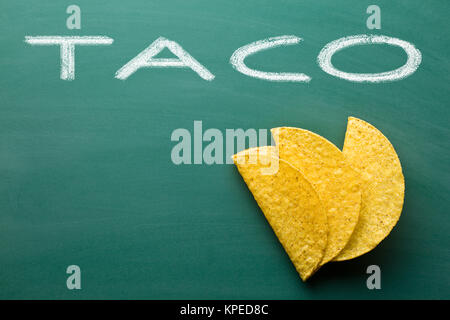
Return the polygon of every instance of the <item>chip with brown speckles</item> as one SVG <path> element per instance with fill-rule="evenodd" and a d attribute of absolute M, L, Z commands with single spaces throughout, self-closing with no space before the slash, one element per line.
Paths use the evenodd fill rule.
<path fill-rule="evenodd" d="M 278 149 L 280 159 L 286 160 L 299 170 L 314 187 L 318 194 L 327 213 L 329 230 L 328 237 L 328 243 L 324 257 L 321 264 L 325 264 L 337 256 L 350 239 L 357 223 L 360 211 L 361 195 L 361 180 L 359 175 L 346 160 L 343 154 L 336 146 L 326 139 L 310 131 L 298 128 L 286 127 L 279 127 L 271 130 Z"/>
<path fill-rule="evenodd" d="M 277 159 L 275 148 L 268 145 L 268 147 L 253 148 L 234 154 L 233 159 L 240 173 L 272 228 L 304 282 L 317 270 L 324 255 L 327 242 L 327 216 L 317 193 L 310 182 L 299 171 L 286 161 Z M 273 166 L 274 161 L 277 168 L 269 175 L 263 170 Z"/>
<path fill-rule="evenodd" d="M 405 188 L 401 165 L 397 154 L 389 140 L 377 129 L 369 123 L 353 117 L 349 117 L 343 150 L 343 153 L 347 160 L 361 175 L 363 181 L 362 188 L 362 203 L 359 220 L 354 232 L 347 245 L 334 260 L 339 261 L 351 259 L 368 252 L 374 248 L 387 236 L 398 221 L 402 210 Z"/>

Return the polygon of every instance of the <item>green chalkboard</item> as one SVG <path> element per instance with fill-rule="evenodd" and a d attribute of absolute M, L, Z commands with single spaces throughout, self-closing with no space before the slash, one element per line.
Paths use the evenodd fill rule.
<path fill-rule="evenodd" d="M 60 1 L 1 0 L 0 9 L 0 298 L 65 299 L 311 299 L 354 298 L 369 299 L 450 298 L 449 211 L 449 122 L 450 118 L 448 17 L 450 10 L 449 1 L 342 1 L 320 0 L 297 1 L 161 0 L 108 1 L 80 0 L 75 3 L 81 8 L 81 29 L 68 29 L 66 8 L 73 3 Z M 229 164 L 174 164 L 171 159 L 173 131 L 181 127 L 193 132 L 194 121 L 202 121 L 203 129 L 268 129 L 279 126 L 293 126 L 312 130 L 342 147 L 348 115 L 364 119 L 379 128 L 395 146 L 403 166 L 406 185 L 405 203 L 400 221 L 388 238 L 371 252 L 355 260 L 325 265 L 307 284 L 302 282 L 234 166 Z M 413 43 L 422 55 L 422 62 L 415 73 L 399 81 L 378 83 L 355 83 L 326 74 L 316 63 L 319 52 L 330 41 L 357 34 L 385 35 Z M 216 77 L 208 82 L 188 68 L 142 68 L 125 80 L 115 79 L 115 73 L 160 36 L 176 42 Z M 306 73 L 311 79 L 309 83 L 267 81 L 246 76 L 234 69 L 228 61 L 235 50 L 254 41 L 284 35 L 294 35 L 303 39 L 298 45 L 285 46 L 252 55 L 245 61 L 250 68 L 267 71 Z M 334 66 L 348 72 L 381 72 L 401 67 L 407 59 L 403 49 L 394 46 L 374 45 L 346 49 L 333 56 Z M 25 36 L 107 36 L 115 41 L 110 45 L 76 47 L 75 80 L 60 80 L 60 51 L 57 46 L 34 46 L 25 42 Z M 366 289 L 366 267 L 373 264 L 381 266 L 382 290 Z M 366 8 L 373 3 L 381 7 L 381 29 L 368 30 Z M 66 267 L 77 264 L 81 270 L 81 290 L 68 290 Z M 174 58 L 166 49 L 160 56 Z"/>

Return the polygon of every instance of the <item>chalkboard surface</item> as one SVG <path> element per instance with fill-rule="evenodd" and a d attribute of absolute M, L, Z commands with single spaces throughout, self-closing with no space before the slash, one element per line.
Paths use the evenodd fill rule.
<path fill-rule="evenodd" d="M 450 9 L 449 1 L 376 1 L 381 9 L 381 29 L 368 30 L 366 9 L 374 1 L 288 0 L 206 1 L 162 0 L 106 1 L 80 0 L 75 3 L 81 8 L 81 30 L 66 28 L 68 2 L 4 0 L 0 4 L 0 268 L 0 298 L 65 299 L 113 298 L 142 299 L 303 299 L 356 298 L 367 299 L 450 298 L 449 211 L 449 122 L 450 118 L 448 16 Z M 370 253 L 352 261 L 327 264 L 306 283 L 302 282 L 233 164 L 175 165 L 171 159 L 171 133 L 179 127 L 193 132 L 194 121 L 202 121 L 203 128 L 268 129 L 279 126 L 293 126 L 310 129 L 342 147 L 348 115 L 364 119 L 379 128 L 392 142 L 402 163 L 406 182 L 405 204 L 400 221 L 388 238 Z M 324 45 L 339 38 L 359 34 L 383 34 L 413 43 L 422 52 L 422 63 L 414 74 L 400 81 L 380 83 L 354 83 L 326 74 L 315 62 Z M 216 77 L 208 82 L 187 68 L 142 68 L 125 80 L 117 80 L 114 73 L 160 36 L 177 42 Z M 302 72 L 311 77 L 310 83 L 276 82 L 256 79 L 237 72 L 228 62 L 235 49 L 255 41 L 282 35 L 295 35 L 304 39 L 300 44 L 264 51 L 246 59 L 248 67 L 272 72 Z M 333 65 L 349 72 L 381 72 L 403 66 L 407 55 L 398 46 L 359 46 L 336 53 Z M 76 48 L 76 78 L 72 81 L 60 80 L 60 50 L 55 46 L 32 46 L 24 42 L 26 36 L 52 36 L 106 36 L 114 39 L 113 45 Z M 367 267 L 374 264 L 381 266 L 381 290 L 366 289 Z M 68 290 L 66 267 L 77 264 L 81 270 L 81 290 Z M 163 57 L 172 57 L 171 52 L 161 52 Z"/>

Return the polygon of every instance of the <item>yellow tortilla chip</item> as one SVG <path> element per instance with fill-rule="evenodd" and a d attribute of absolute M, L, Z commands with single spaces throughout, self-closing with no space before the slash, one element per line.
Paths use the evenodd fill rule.
<path fill-rule="evenodd" d="M 347 245 L 335 259 L 337 261 L 352 259 L 370 251 L 388 235 L 399 219 L 402 209 L 404 197 L 404 179 L 400 162 L 395 150 L 387 138 L 377 129 L 365 121 L 355 118 L 349 117 L 343 150 L 343 154 L 356 170 L 360 172 L 363 181 L 362 190 L 362 202 L 359 221 L 352 236 Z"/>
<path fill-rule="evenodd" d="M 327 213 L 328 225 L 328 242 L 325 254 L 321 264 L 322 265 L 328 262 L 338 255 L 350 239 L 358 220 L 360 210 L 361 194 L 361 181 L 359 175 L 347 162 L 341 151 L 333 144 L 321 136 L 307 130 L 289 127 L 279 127 L 271 130 L 278 149 L 280 159 L 286 160 L 301 172 L 312 185 L 317 192 Z"/>
<path fill-rule="evenodd" d="M 312 275 L 318 268 L 323 257 L 327 241 L 327 222 L 326 214 L 316 192 L 310 183 L 305 179 L 301 173 L 285 161 L 276 159 L 275 147 L 268 146 L 245 150 L 233 156 L 234 162 L 248 187 L 285 250 L 303 281 Z M 267 169 L 272 161 L 278 161 L 276 174 L 262 174 L 261 169 Z M 250 161 L 255 159 L 255 155 L 257 155 L 256 161 Z"/>

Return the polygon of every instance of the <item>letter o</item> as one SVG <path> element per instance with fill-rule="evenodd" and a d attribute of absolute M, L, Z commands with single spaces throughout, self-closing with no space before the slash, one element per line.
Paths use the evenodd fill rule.
<path fill-rule="evenodd" d="M 368 82 L 372 83 L 393 81 L 400 80 L 414 73 L 420 65 L 422 58 L 420 51 L 412 44 L 406 41 L 396 38 L 380 35 L 357 35 L 338 39 L 327 44 L 320 52 L 318 56 L 317 61 L 322 70 L 331 75 L 337 77 L 350 81 L 357 82 Z M 407 60 L 404 65 L 394 70 L 378 73 L 351 73 L 342 71 L 335 68 L 331 61 L 333 55 L 337 52 L 345 48 L 367 44 L 386 44 L 401 47 L 407 55 Z"/>

